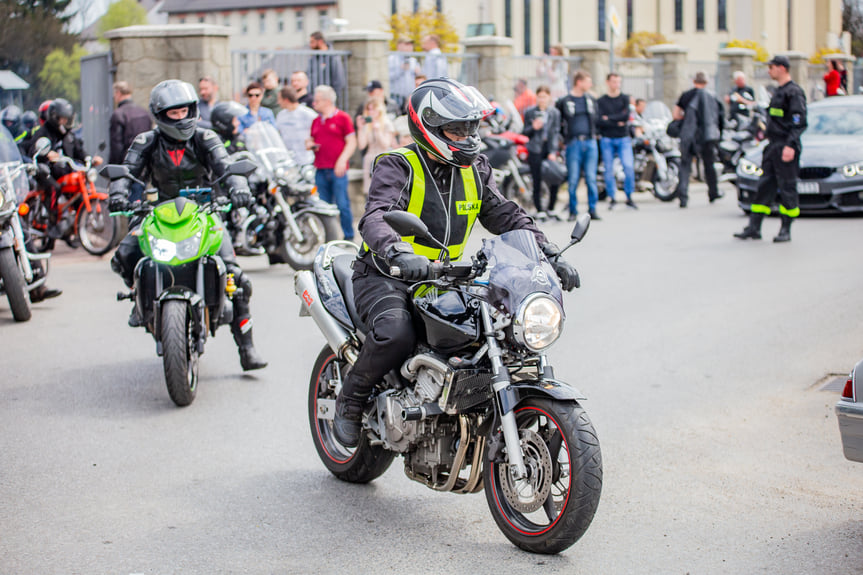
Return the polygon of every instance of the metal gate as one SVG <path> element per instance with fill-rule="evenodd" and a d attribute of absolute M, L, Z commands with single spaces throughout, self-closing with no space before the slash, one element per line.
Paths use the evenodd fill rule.
<path fill-rule="evenodd" d="M 109 133 L 110 118 L 113 111 L 113 92 L 112 88 L 114 71 L 110 51 L 98 54 L 81 57 L 81 107 L 82 137 L 86 153 L 93 155 L 98 154 L 110 146 Z"/>

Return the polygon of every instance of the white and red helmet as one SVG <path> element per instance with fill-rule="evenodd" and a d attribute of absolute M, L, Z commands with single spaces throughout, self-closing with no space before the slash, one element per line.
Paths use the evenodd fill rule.
<path fill-rule="evenodd" d="M 457 167 L 466 167 L 471 165 L 480 153 L 480 139 L 477 132 L 480 121 L 492 113 L 494 109 L 485 97 L 475 88 L 447 78 L 426 80 L 412 92 L 408 108 L 408 117 L 411 136 L 420 147 L 441 161 Z M 445 131 L 465 139 L 453 140 L 445 135 Z"/>

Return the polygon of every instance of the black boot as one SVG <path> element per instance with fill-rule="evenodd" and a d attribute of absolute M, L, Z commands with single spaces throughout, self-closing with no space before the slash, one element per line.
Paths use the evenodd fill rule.
<path fill-rule="evenodd" d="M 259 354 L 254 346 L 252 331 L 252 320 L 248 317 L 241 317 L 232 322 L 231 328 L 234 339 L 238 347 L 242 369 L 246 371 L 261 369 L 269 365 Z"/>
<path fill-rule="evenodd" d="M 352 373 L 348 373 L 344 380 L 341 390 L 336 400 L 336 410 L 333 425 L 335 437 L 341 444 L 347 447 L 356 447 L 359 442 L 362 430 L 362 417 L 365 405 L 372 391 L 372 387 L 368 385 L 359 377 Z"/>
<path fill-rule="evenodd" d="M 751 212 L 749 218 L 749 224 L 740 232 L 734 234 L 734 237 L 741 239 L 761 239 L 761 225 L 765 214 Z"/>
<path fill-rule="evenodd" d="M 44 284 L 30 292 L 30 297 L 31 303 L 37 303 L 47 299 L 55 298 L 62 294 L 62 290 L 47 288 Z"/>
<path fill-rule="evenodd" d="M 778 235 L 773 238 L 773 242 L 778 243 L 783 242 L 787 242 L 791 240 L 790 233 L 792 218 L 783 214 L 781 217 L 781 226 Z"/>

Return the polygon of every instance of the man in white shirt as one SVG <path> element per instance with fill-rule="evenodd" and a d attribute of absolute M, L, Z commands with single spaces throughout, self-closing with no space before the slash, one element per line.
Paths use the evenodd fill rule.
<path fill-rule="evenodd" d="M 276 117 L 276 125 L 288 150 L 292 152 L 298 165 L 311 164 L 314 160 L 314 153 L 306 148 L 305 141 L 310 137 L 311 123 L 318 114 L 308 107 L 299 103 L 296 92 L 291 86 L 284 86 L 279 93 L 279 104 L 281 109 Z"/>
<path fill-rule="evenodd" d="M 428 79 L 435 79 L 449 76 L 447 69 L 447 61 L 440 48 L 440 38 L 435 35 L 428 35 L 422 39 L 422 47 L 426 54 L 422 67 L 422 71 Z"/>
<path fill-rule="evenodd" d="M 412 57 L 413 45 L 410 39 L 402 38 L 397 41 L 397 53 L 389 54 L 388 68 L 389 66 L 390 95 L 400 109 L 404 109 L 408 98 L 415 88 L 415 79 L 416 73 L 419 68 L 416 58 Z"/>

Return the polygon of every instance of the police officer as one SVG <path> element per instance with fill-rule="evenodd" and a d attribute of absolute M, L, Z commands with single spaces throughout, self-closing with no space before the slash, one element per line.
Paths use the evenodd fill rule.
<path fill-rule="evenodd" d="M 345 379 L 336 403 L 334 429 L 336 440 L 348 447 L 356 446 L 360 439 L 363 408 L 375 385 L 387 373 L 401 364 L 413 350 L 416 341 L 407 292 L 409 284 L 389 275 L 390 266 L 397 266 L 404 280 L 415 282 L 427 278 L 430 259 L 440 259 L 441 250 L 428 241 L 400 237 L 383 221 L 383 215 L 392 210 L 403 210 L 415 214 L 423 220 L 434 237 L 447 246 L 453 260 L 462 256 L 475 219 L 494 234 L 519 229 L 529 229 L 548 256 L 558 251 L 518 205 L 503 198 L 496 188 L 488 159 L 480 154 L 479 121 L 493 111 L 491 105 L 476 89 L 446 78 L 427 80 L 416 88 L 409 100 L 409 127 L 414 143 L 379 156 L 373 172 L 365 214 L 360 221 L 359 229 L 366 242 L 354 266 L 353 282 L 357 311 L 370 330 L 355 364 Z M 554 265 L 564 289 L 570 290 L 575 286 L 577 274 L 569 264 L 559 259 Z"/>
<path fill-rule="evenodd" d="M 770 101 L 766 134 L 770 142 L 763 151 L 762 167 L 763 173 L 760 178 L 757 193 L 751 206 L 749 224 L 740 232 L 733 235 L 740 239 L 761 239 L 761 226 L 764 216 L 771 213 L 771 206 L 778 192 L 781 227 L 773 242 L 789 242 L 791 223 L 800 213 L 797 185 L 801 147 L 800 139 L 807 126 L 807 110 L 805 93 L 789 76 L 789 60 L 783 56 L 775 56 L 768 64 L 768 71 L 771 78 L 779 84 Z"/>
<path fill-rule="evenodd" d="M 190 84 L 177 80 L 166 80 L 157 85 L 151 93 L 149 106 L 156 123 L 156 129 L 139 134 L 132 143 L 123 161 L 133 176 L 145 182 L 150 178 L 158 190 L 160 202 L 175 198 L 183 187 L 206 185 L 211 175 L 219 179 L 229 166 L 227 153 L 216 133 L 197 126 L 197 94 Z M 231 324 L 231 330 L 239 350 L 242 368 L 245 372 L 267 366 L 254 347 L 249 302 L 252 290 L 251 282 L 238 265 L 228 233 L 224 232 L 219 254 L 238 285 L 242 288 L 241 297 L 234 297 L 234 318 Z M 112 269 L 122 277 L 127 286 L 132 286 L 135 266 L 143 256 L 136 233 L 140 221 L 130 223 L 131 232 L 120 242 L 111 263 Z M 125 211 L 128 207 L 130 180 L 124 178 L 112 182 L 109 193 L 109 210 L 114 211 Z M 248 205 L 252 200 L 245 178 L 233 175 L 226 178 L 226 186 L 235 205 Z M 134 327 L 142 324 L 138 309 L 134 307 L 128 323 Z"/>

